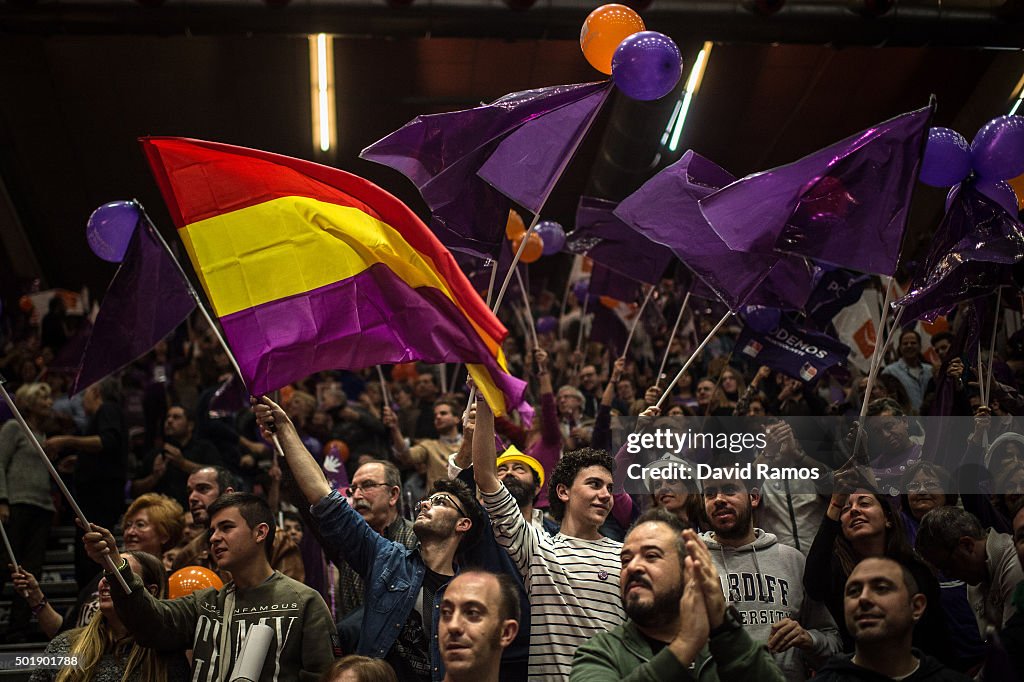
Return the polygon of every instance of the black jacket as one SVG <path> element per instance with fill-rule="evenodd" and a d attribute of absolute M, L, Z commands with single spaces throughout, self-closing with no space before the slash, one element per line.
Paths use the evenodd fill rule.
<path fill-rule="evenodd" d="M 851 654 L 844 654 L 830 659 L 815 678 L 815 682 L 885 682 L 893 679 L 853 664 Z M 908 677 L 904 678 L 904 682 L 970 682 L 971 678 L 961 673 L 946 667 L 936 659 L 926 655 L 915 649 L 914 653 L 921 661 L 920 666 L 916 672 Z"/>

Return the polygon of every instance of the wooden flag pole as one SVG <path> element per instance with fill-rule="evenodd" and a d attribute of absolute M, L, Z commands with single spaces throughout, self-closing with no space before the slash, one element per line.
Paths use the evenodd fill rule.
<path fill-rule="evenodd" d="M 675 338 L 687 307 L 690 297 L 690 293 L 688 290 L 682 302 L 678 316 L 671 333 L 667 340 L 666 348 L 656 379 L 655 387 L 660 385 L 660 381 L 665 369 L 670 352 L 672 342 Z"/>
<path fill-rule="evenodd" d="M 651 285 L 634 319 L 622 352 L 621 357 L 625 358 L 627 353 L 636 329 L 642 317 L 644 310 L 651 298 L 655 290 L 655 286 Z"/>
<path fill-rule="evenodd" d="M 733 314 L 732 310 L 725 312 L 725 314 L 694 351 L 672 381 L 668 385 L 655 406 L 660 409 L 666 398 L 670 395 L 671 391 L 701 352 L 719 330 Z"/>

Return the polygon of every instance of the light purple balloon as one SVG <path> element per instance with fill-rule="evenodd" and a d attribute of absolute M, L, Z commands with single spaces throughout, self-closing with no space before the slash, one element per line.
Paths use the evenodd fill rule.
<path fill-rule="evenodd" d="M 976 182 L 975 187 L 978 191 L 1004 208 L 1012 217 L 1017 217 L 1018 213 L 1018 199 L 1015 192 L 1011 186 L 1003 180 L 993 180 L 982 178 Z"/>
<path fill-rule="evenodd" d="M 937 187 L 949 187 L 962 181 L 971 172 L 971 150 L 965 138 L 959 133 L 948 128 L 930 127 L 919 176 L 919 180 L 925 184 Z"/>
<path fill-rule="evenodd" d="M 564 245 L 566 240 L 566 236 L 562 227 L 559 223 L 552 221 L 540 221 L 534 229 L 543 238 L 543 255 L 548 256 L 558 253 Z"/>
<path fill-rule="evenodd" d="M 138 207 L 134 201 L 116 201 L 102 205 L 91 214 L 87 223 L 87 241 L 94 254 L 108 262 L 118 263 L 122 261 L 135 228 L 140 218 Z"/>
<path fill-rule="evenodd" d="M 644 101 L 656 100 L 669 94 L 677 84 L 682 74 L 682 58 L 678 46 L 666 35 L 653 31 L 642 31 L 633 34 L 624 39 L 615 50 L 612 60 L 612 77 L 615 84 L 625 94 L 633 99 Z"/>
<path fill-rule="evenodd" d="M 554 332 L 557 328 L 558 322 L 556 318 L 552 316 L 542 316 L 536 320 L 536 330 L 538 334 L 546 334 Z"/>
<path fill-rule="evenodd" d="M 991 180 L 1004 180 L 1014 178 L 1024 173 L 1024 116 L 1012 115 L 1004 115 L 991 120 L 978 131 L 971 145 L 972 164 L 979 177 Z"/>

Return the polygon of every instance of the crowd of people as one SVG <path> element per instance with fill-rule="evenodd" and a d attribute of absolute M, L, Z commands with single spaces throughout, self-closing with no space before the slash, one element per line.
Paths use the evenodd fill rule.
<path fill-rule="evenodd" d="M 221 680 L 249 669 L 258 680 L 574 680 L 907 680 L 1024 679 L 1024 562 L 1024 432 L 1013 419 L 1024 409 L 1024 334 L 1001 335 L 984 365 L 969 362 L 955 330 L 923 338 L 914 328 L 893 331 L 892 355 L 872 385 L 855 367 L 839 367 L 812 383 L 754 363 L 734 347 L 739 326 L 723 326 L 658 407 L 665 388 L 718 317 L 698 309 L 685 315 L 687 333 L 668 338 L 682 299 L 667 281 L 651 304 L 660 322 L 638 325 L 630 352 L 622 357 L 578 329 L 584 308 L 569 295 L 564 309 L 549 291 L 535 297 L 532 318 L 555 317 L 560 324 L 533 339 L 508 312 L 505 353 L 511 373 L 528 381 L 528 408 L 496 416 L 467 383 L 464 368 L 413 363 L 355 371 L 323 371 L 268 396 L 248 397 L 233 374 L 230 358 L 196 316 L 141 359 L 76 395 L 68 395 L 73 375 L 64 362 L 81 323 L 56 307 L 40 321 L 17 309 L 4 311 L 1 371 L 24 419 L 92 524 L 76 528 L 74 577 L 80 592 L 71 610 L 54 609 L 42 578 L 48 537 L 54 525 L 76 525 L 72 511 L 18 420 L 0 413 L 0 515 L 18 565 L 3 561 L 15 592 L 4 639 L 8 643 L 46 639 L 48 654 L 76 656 L 80 666 L 37 670 L 32 680 Z M 733 416 L 753 419 L 765 446 L 742 452 L 645 452 L 640 463 L 648 474 L 641 489 L 624 485 L 624 433 L 680 427 L 666 416 L 723 429 Z M 705 481 L 678 472 L 737 459 L 814 471 L 811 480 L 754 480 L 733 473 Z M 198 565 L 223 583 L 169 599 L 169 576 Z M 929 450 L 923 416 L 951 419 L 939 452 Z M 865 402 L 870 420 L 850 429 Z"/>

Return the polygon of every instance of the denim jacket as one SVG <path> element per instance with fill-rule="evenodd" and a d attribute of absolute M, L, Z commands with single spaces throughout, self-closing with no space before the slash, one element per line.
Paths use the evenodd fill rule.
<path fill-rule="evenodd" d="M 384 658 L 390 650 L 418 601 L 426 570 L 418 549 L 408 549 L 403 545 L 385 538 L 370 528 L 361 515 L 352 508 L 341 494 L 334 490 L 310 508 L 325 543 L 334 545 L 338 552 L 365 582 L 367 592 L 364 603 L 362 627 L 357 653 L 374 658 Z M 432 679 L 438 682 L 443 679 L 445 674 L 436 636 L 440 602 L 443 598 L 445 585 L 435 593 L 433 608 L 434 627 L 435 636 L 430 645 Z"/>

